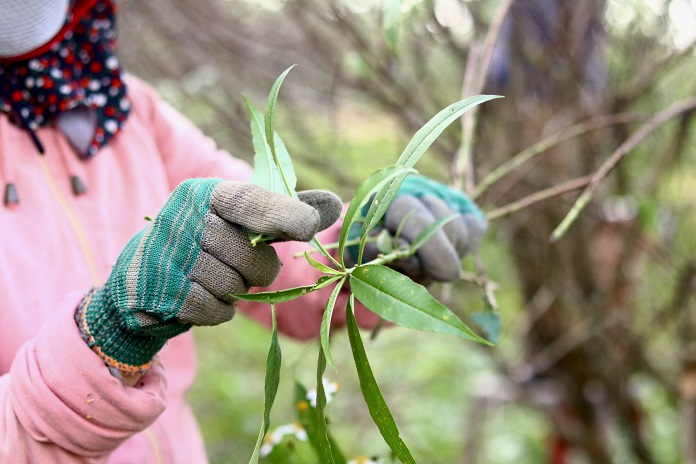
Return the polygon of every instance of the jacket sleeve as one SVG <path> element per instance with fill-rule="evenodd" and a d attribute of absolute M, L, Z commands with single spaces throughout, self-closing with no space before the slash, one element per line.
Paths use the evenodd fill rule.
<path fill-rule="evenodd" d="M 128 84 L 136 91 L 148 92 L 152 107 L 150 117 L 157 137 L 158 145 L 163 157 L 172 188 L 185 179 L 193 177 L 220 177 L 232 180 L 247 181 L 252 172 L 251 166 L 244 161 L 235 158 L 227 152 L 218 148 L 212 139 L 208 138 L 186 118 L 158 97 L 153 89 L 137 80 L 135 86 Z M 278 306 L 277 316 L 280 332 L 298 339 L 309 339 L 318 336 L 325 304 L 332 288 L 326 288 Z M 277 290 L 314 283 L 322 274 L 309 265 L 304 258 L 295 258 L 296 253 L 312 248 L 306 244 L 294 242 L 273 244 L 283 264 L 279 277 L 268 290 Z M 266 326 L 270 326 L 271 318 L 269 305 L 240 302 L 238 306 L 240 310 Z M 373 328 L 380 319 L 359 304 L 356 310 L 357 321 L 363 328 Z M 333 321 L 336 326 L 345 323 L 345 314 L 342 310 L 347 302 L 347 292 L 343 291 L 338 300 Z M 336 242 L 341 225 L 340 221 L 319 235 L 322 243 Z"/>
<path fill-rule="evenodd" d="M 73 293 L 68 296 L 41 328 L 37 337 L 25 343 L 14 358 L 10 371 L 0 378 L 0 463 L 30 462 L 43 463 L 95 463 L 106 462 L 110 453 L 131 435 L 148 427 L 164 411 L 166 383 L 162 367 L 157 365 L 143 378 L 135 388 L 125 387 L 105 369 L 103 363 L 82 340 L 74 320 L 74 311 L 83 295 Z"/>

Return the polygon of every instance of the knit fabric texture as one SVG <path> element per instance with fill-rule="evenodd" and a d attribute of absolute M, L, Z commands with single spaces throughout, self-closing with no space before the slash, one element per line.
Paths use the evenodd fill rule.
<path fill-rule="evenodd" d="M 419 175 L 409 175 L 403 182 L 381 221 L 370 234 L 375 235 L 386 229 L 392 237 L 400 230 L 398 239 L 401 245 L 407 245 L 426 227 L 438 219 L 453 213 L 460 213 L 460 219 L 451 222 L 424 244 L 413 257 L 390 264 L 396 269 L 421 282 L 427 282 L 431 280 L 448 281 L 458 278 L 459 261 L 467 254 L 476 250 L 487 228 L 487 221 L 482 211 L 464 193 L 433 180 Z M 366 246 L 363 256 L 363 262 L 376 258 L 380 252 L 378 245 L 371 243 Z M 359 248 L 357 244 L 346 248 L 348 263 L 357 263 Z M 359 220 L 349 230 L 348 239 L 353 240 L 359 237 L 363 223 Z M 371 204 L 369 201 L 362 209 L 362 215 L 366 216 Z"/>
<path fill-rule="evenodd" d="M 271 192 L 249 183 L 225 181 L 218 179 L 189 179 L 177 187 L 149 226 L 134 236 L 121 253 L 106 283 L 86 297 L 77 317 L 84 339 L 109 365 L 125 372 L 142 372 L 168 339 L 188 330 L 192 326 L 216 325 L 231 319 L 235 313 L 235 299 L 230 295 L 245 293 L 253 286 L 266 287 L 274 281 L 280 271 L 280 262 L 274 249 L 266 243 L 251 244 L 248 229 L 283 240 L 309 241 L 320 228 L 330 226 L 340 214 L 342 204 L 339 198 L 325 191 L 314 191 L 301 195 L 305 202 Z"/>
<path fill-rule="evenodd" d="M 10 57 L 20 55 L 39 47 L 49 41 L 60 30 L 64 23 L 65 15 L 68 9 L 69 0 L 33 0 L 11 1 L 0 1 L 0 57 Z"/>

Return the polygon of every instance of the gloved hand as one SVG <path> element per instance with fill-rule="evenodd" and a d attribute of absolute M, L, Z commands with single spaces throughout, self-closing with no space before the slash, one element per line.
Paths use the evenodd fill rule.
<path fill-rule="evenodd" d="M 415 175 L 410 175 L 405 179 L 380 224 L 373 231 L 370 235 L 377 235 L 386 229 L 392 238 L 400 231 L 396 241 L 398 245 L 407 245 L 424 229 L 438 219 L 456 212 L 460 213 L 461 217 L 450 222 L 423 245 L 419 249 L 416 254 L 406 259 L 390 262 L 389 266 L 403 273 L 419 283 L 425 284 L 435 281 L 447 282 L 456 280 L 460 275 L 461 260 L 466 254 L 474 252 L 478 247 L 487 229 L 487 221 L 484 215 L 474 203 L 463 193 L 430 179 Z M 364 249 L 363 262 L 367 262 L 376 258 L 380 252 L 378 244 L 369 242 Z M 358 246 L 352 246 L 347 249 L 349 262 L 354 263 L 357 259 Z M 355 224 L 349 234 L 349 238 L 357 238 L 360 232 L 361 224 Z"/>
<path fill-rule="evenodd" d="M 192 179 L 184 182 L 176 188 L 150 225 L 133 237 L 122 252 L 107 282 L 87 295 L 76 313 L 76 320 L 84 339 L 104 360 L 114 374 L 133 375 L 146 372 L 153 357 L 169 339 L 194 326 L 216 325 L 231 319 L 235 312 L 235 301 L 228 295 L 236 293 L 246 293 L 252 286 L 269 286 L 278 275 L 281 263 L 274 249 L 263 241 L 252 247 L 246 229 L 284 240 L 310 241 L 318 231 L 326 228 L 338 219 L 342 206 L 341 200 L 331 192 L 316 190 L 299 193 L 300 201 L 271 192 L 249 183 L 225 181 L 218 179 Z"/>

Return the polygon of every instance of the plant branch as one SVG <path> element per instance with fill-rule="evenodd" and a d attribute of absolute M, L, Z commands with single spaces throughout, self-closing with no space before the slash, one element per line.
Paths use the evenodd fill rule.
<path fill-rule="evenodd" d="M 584 188 L 590 183 L 593 175 L 589 175 L 574 179 L 552 187 L 534 193 L 523 198 L 486 213 L 487 220 L 492 221 L 516 212 L 540 202 L 574 191 Z"/>
<path fill-rule="evenodd" d="M 546 152 L 549 149 L 563 142 L 591 131 L 619 124 L 628 124 L 645 120 L 645 116 L 633 113 L 622 113 L 618 114 L 598 116 L 578 123 L 572 126 L 546 138 L 523 150 L 507 161 L 501 164 L 484 178 L 473 190 L 471 195 L 472 199 L 476 199 L 495 183 L 504 177 L 513 172 L 523 164 Z"/>
<path fill-rule="evenodd" d="M 557 242 L 574 222 L 593 197 L 600 184 L 604 179 L 632 149 L 651 133 L 675 117 L 685 112 L 693 110 L 696 106 L 696 98 L 691 98 L 677 103 L 654 116 L 617 148 L 595 173 L 586 188 L 577 200 L 569 212 L 552 234 L 550 238 L 551 242 Z"/>
<path fill-rule="evenodd" d="M 485 85 L 486 78 L 493 53 L 494 47 L 511 6 L 514 0 L 503 0 L 496 13 L 489 27 L 481 51 L 477 45 L 471 47 L 462 85 L 462 97 L 481 94 Z M 473 138 L 476 128 L 476 118 L 478 110 L 474 109 L 463 116 L 461 121 L 462 129 L 462 137 L 460 146 L 452 163 L 453 169 L 452 187 L 461 189 L 463 178 L 465 174 L 465 191 L 468 193 L 472 192 L 475 184 L 474 163 L 472 152 Z"/>

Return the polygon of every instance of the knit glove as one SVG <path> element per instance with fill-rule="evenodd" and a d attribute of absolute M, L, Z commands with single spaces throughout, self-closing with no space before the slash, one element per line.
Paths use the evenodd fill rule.
<path fill-rule="evenodd" d="M 417 253 L 406 259 L 390 262 L 389 266 L 403 273 L 418 282 L 425 284 L 435 281 L 447 282 L 456 280 L 459 276 L 462 258 L 477 249 L 487 229 L 487 220 L 478 207 L 463 193 L 430 179 L 415 175 L 410 175 L 405 179 L 381 222 L 370 234 L 378 235 L 385 229 L 393 240 L 396 236 L 397 246 L 408 245 L 425 228 L 440 218 L 456 213 L 461 214 L 460 218 L 451 221 L 418 249 Z M 379 245 L 375 243 L 367 243 L 363 255 L 363 262 L 367 262 L 376 258 L 380 252 Z M 352 246 L 347 249 L 349 263 L 357 261 L 358 246 Z M 349 234 L 349 239 L 359 236 L 361 224 L 355 224 Z M 369 204 L 363 210 L 369 209 Z"/>
<path fill-rule="evenodd" d="M 83 300 L 75 316 L 84 339 L 111 369 L 112 373 L 135 374 L 147 372 L 153 357 L 169 339 L 195 326 L 216 325 L 231 319 L 235 312 L 235 301 L 229 294 L 246 293 L 251 286 L 269 286 L 278 275 L 281 263 L 274 249 L 266 243 L 251 244 L 247 230 L 274 237 L 278 240 L 310 241 L 316 233 L 332 224 L 340 215 L 342 204 L 339 198 L 331 192 L 316 190 L 299 193 L 300 201 L 268 191 L 252 184 L 211 179 L 191 179 L 178 186 L 149 226 L 135 235 L 122 252 L 104 286 L 92 290 Z"/>

